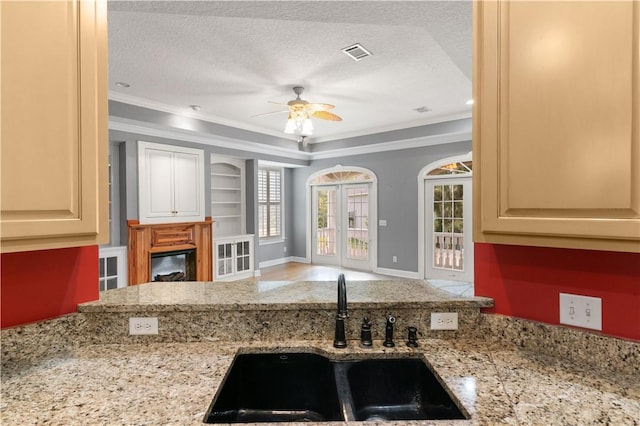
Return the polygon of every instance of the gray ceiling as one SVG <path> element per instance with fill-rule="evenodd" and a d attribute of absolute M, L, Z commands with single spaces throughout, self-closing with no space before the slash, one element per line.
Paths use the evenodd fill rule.
<path fill-rule="evenodd" d="M 340 122 L 314 120 L 315 129 L 311 142 L 321 142 L 417 126 L 471 116 L 471 107 L 465 104 L 471 97 L 471 3 L 467 1 L 235 1 L 109 1 L 109 99 L 205 119 L 213 122 L 281 137 L 296 138 L 282 133 L 287 116 L 283 113 L 253 117 L 257 114 L 280 110 L 268 101 L 285 103 L 294 97 L 292 86 L 305 86 L 303 100 L 335 104 L 334 112 L 344 119 Z M 356 62 L 343 53 L 340 49 L 359 42 L 372 52 L 372 56 Z M 129 82 L 130 88 L 116 87 L 115 82 Z M 193 103 L 202 107 L 198 113 L 188 109 Z M 414 110 L 423 106 L 431 110 L 424 114 Z"/>

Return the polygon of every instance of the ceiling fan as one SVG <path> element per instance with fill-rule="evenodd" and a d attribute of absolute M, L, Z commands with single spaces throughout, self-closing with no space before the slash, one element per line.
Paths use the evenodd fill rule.
<path fill-rule="evenodd" d="M 342 121 L 341 117 L 329 111 L 336 107 L 334 105 L 321 103 L 311 103 L 305 100 L 301 99 L 300 95 L 303 93 L 305 87 L 297 86 L 292 88 L 297 97 L 285 104 L 270 101 L 268 102 L 288 107 L 284 110 L 255 115 L 254 117 L 282 112 L 289 112 L 288 119 L 285 127 L 284 132 L 288 134 L 297 134 L 303 136 L 308 136 L 312 134 L 313 130 L 312 118 L 334 121 Z"/>

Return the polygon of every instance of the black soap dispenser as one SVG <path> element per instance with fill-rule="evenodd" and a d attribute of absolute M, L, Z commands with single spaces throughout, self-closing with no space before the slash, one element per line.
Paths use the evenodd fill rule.
<path fill-rule="evenodd" d="M 368 318 L 364 316 L 363 322 L 361 326 L 361 338 L 360 345 L 364 348 L 372 348 L 372 339 L 371 324 Z"/>

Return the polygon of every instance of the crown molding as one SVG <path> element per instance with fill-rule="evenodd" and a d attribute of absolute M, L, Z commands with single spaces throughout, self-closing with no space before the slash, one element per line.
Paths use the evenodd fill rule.
<path fill-rule="evenodd" d="M 332 142 L 344 139 L 352 138 L 386 132 L 391 132 L 401 130 L 408 128 L 424 126 L 451 121 L 462 119 L 471 118 L 471 111 L 467 111 L 465 112 L 453 113 L 448 115 L 444 115 L 424 120 L 416 120 L 409 122 L 400 123 L 396 125 L 372 128 L 369 128 L 365 131 L 356 131 L 342 134 L 338 137 L 316 138 L 312 138 L 309 140 L 309 144 L 319 144 L 327 142 Z"/>
<path fill-rule="evenodd" d="M 287 148 L 258 142 L 254 142 L 186 129 L 175 128 L 121 117 L 109 116 L 109 129 L 113 130 L 136 134 L 184 141 L 225 148 L 250 153 L 256 153 L 282 157 L 286 159 L 291 159 L 307 161 L 357 155 L 377 153 L 471 140 L 471 131 L 453 132 L 414 138 L 404 139 L 399 138 L 391 141 L 374 143 L 313 152 L 301 151 L 296 148 Z M 204 119 L 196 114 L 190 114 L 184 111 L 177 113 L 168 108 L 161 111 L 180 116 L 186 116 L 198 119 Z M 152 103 L 137 106 L 154 109 Z M 125 102 L 124 97 L 113 99 L 119 102 Z M 469 118 L 465 115 L 457 118 Z M 402 130 L 407 127 L 403 127 L 396 130 Z M 439 120 L 431 124 L 439 123 Z M 372 135 L 377 133 L 368 133 Z M 282 164 L 286 164 L 285 160 Z"/>
<path fill-rule="evenodd" d="M 145 108 L 197 119 L 213 123 L 237 128 L 282 138 L 289 139 L 293 141 L 297 141 L 297 137 L 290 137 L 282 132 L 271 131 L 262 127 L 254 126 L 216 116 L 194 111 L 187 107 L 181 108 L 155 101 L 147 99 L 124 94 L 117 92 L 109 91 L 108 95 L 108 99 L 114 101 Z"/>
<path fill-rule="evenodd" d="M 123 118 L 110 116 L 109 119 L 109 129 L 119 131 L 136 134 L 197 143 L 209 146 L 221 147 L 240 151 L 285 157 L 285 158 L 301 160 L 311 160 L 311 154 L 306 152 L 274 146 L 269 146 L 264 144 L 242 140 L 234 139 L 188 130 L 175 129 L 173 128 L 169 129 L 165 127 Z"/>
<path fill-rule="evenodd" d="M 387 142 L 383 142 L 369 145 L 363 145 L 354 147 L 342 148 L 312 154 L 311 160 L 325 159 L 339 157 L 368 154 L 414 148 L 450 143 L 466 141 L 471 141 L 471 131 L 456 132 L 410 139 Z"/>
<path fill-rule="evenodd" d="M 287 135 L 282 132 L 274 131 L 261 127 L 249 125 L 243 122 L 239 122 L 212 115 L 206 114 L 192 110 L 187 107 L 181 108 L 144 98 L 124 94 L 110 90 L 108 93 L 109 100 L 168 113 L 197 119 L 213 123 L 227 126 L 290 140 L 298 142 L 299 137 L 295 135 Z M 318 144 L 374 134 L 399 130 L 407 128 L 423 126 L 462 119 L 471 118 L 471 111 L 460 111 L 450 114 L 424 119 L 401 123 L 396 125 L 372 128 L 365 130 L 342 133 L 336 136 L 315 138 L 312 136 L 308 138 L 309 144 Z"/>

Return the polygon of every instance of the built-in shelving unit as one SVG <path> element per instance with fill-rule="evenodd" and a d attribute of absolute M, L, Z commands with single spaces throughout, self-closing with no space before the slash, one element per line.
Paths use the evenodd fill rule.
<path fill-rule="evenodd" d="M 211 214 L 215 223 L 214 228 L 215 237 L 224 237 L 244 234 L 245 230 L 244 160 L 234 159 L 211 155 Z"/>
<path fill-rule="evenodd" d="M 233 280 L 252 277 L 254 273 L 253 247 L 254 235 L 245 234 L 246 230 L 245 181 L 245 160 L 229 158 L 211 155 L 211 212 L 214 223 L 213 232 L 213 242 L 214 246 L 213 257 L 215 280 Z"/>

